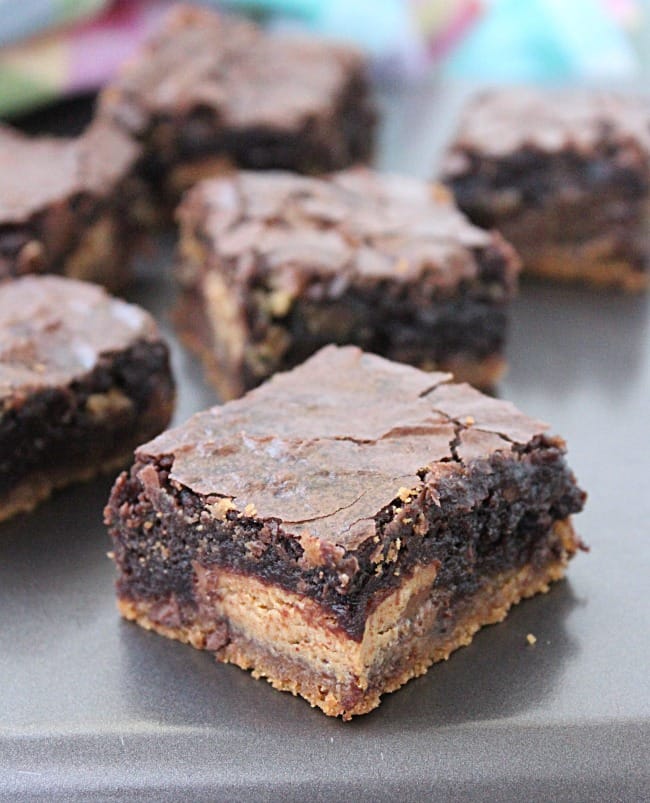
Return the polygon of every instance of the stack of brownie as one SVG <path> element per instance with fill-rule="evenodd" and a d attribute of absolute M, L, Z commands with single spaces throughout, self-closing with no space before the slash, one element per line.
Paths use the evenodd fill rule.
<path fill-rule="evenodd" d="M 508 306 L 516 290 L 518 262 L 512 248 L 498 235 L 472 226 L 455 207 L 447 191 L 420 181 L 356 168 L 320 180 L 283 172 L 260 173 L 244 172 L 198 184 L 179 206 L 180 238 L 178 276 L 184 291 L 177 317 L 181 331 L 202 356 L 223 399 L 237 397 L 276 371 L 293 367 L 327 343 L 352 344 L 399 361 L 452 371 L 459 380 L 487 388 L 494 386 L 504 368 L 503 352 Z"/>
<path fill-rule="evenodd" d="M 344 720 L 377 707 L 382 696 L 471 641 L 480 626 L 501 620 L 517 601 L 548 589 L 581 545 L 570 520 L 586 499 L 565 461 L 565 443 L 510 404 L 481 394 L 502 376 L 509 304 L 516 293 L 520 260 L 507 239 L 516 242 L 528 269 L 551 274 L 561 262 L 573 274 L 638 288 L 647 278 L 648 129 L 640 106 L 587 109 L 562 123 L 553 104 L 544 136 L 510 132 L 491 153 L 490 101 L 473 112 L 450 156 L 443 185 L 370 170 L 376 116 L 363 57 L 348 46 L 267 33 L 251 23 L 182 4 L 101 93 L 92 125 L 78 139 L 33 138 L 1 128 L 0 292 L 0 519 L 31 508 L 59 486 L 128 464 L 135 447 L 135 464 L 116 479 L 105 513 L 118 571 L 118 606 L 124 617 L 243 667 Z M 179 226 L 176 322 L 185 341 L 200 354 L 223 403 L 166 432 L 175 398 L 168 351 L 151 316 L 81 278 L 116 289 L 128 282 L 130 258 L 142 229 L 170 221 L 173 211 Z M 559 223 L 568 205 L 585 217 L 566 231 Z M 592 208 L 594 191 L 605 193 L 607 204 Z M 608 113 L 626 121 L 608 128 Z"/>
<path fill-rule="evenodd" d="M 200 179 L 233 166 L 254 169 L 286 169 L 304 173 L 323 173 L 368 160 L 372 152 L 375 115 L 361 54 L 354 49 L 309 38 L 282 35 L 270 36 L 251 23 L 190 6 L 180 6 L 167 17 L 164 25 L 100 95 L 98 116 L 122 126 L 142 147 L 140 168 L 153 188 L 156 203 L 176 204 L 182 191 Z"/>
<path fill-rule="evenodd" d="M 584 498 L 564 460 L 562 440 L 544 435 L 545 425 L 528 418 L 506 402 L 494 400 L 444 374 L 425 372 L 347 347 L 328 346 L 292 372 L 280 374 L 242 398 L 204 412 L 138 449 L 134 467 L 117 480 L 106 513 L 119 572 L 118 597 L 121 614 L 146 628 L 214 652 L 218 660 L 234 663 L 268 679 L 274 687 L 300 695 L 327 714 L 347 718 L 376 708 L 383 693 L 396 689 L 470 640 L 481 626 L 502 620 L 513 603 L 544 590 L 563 575 L 567 561 L 580 546 L 569 517 L 582 508 Z"/>
<path fill-rule="evenodd" d="M 555 280 L 584 282 L 636 291 L 647 289 L 650 279 L 650 98 L 600 91 L 544 91 L 521 88 L 486 92 L 473 99 L 468 105 L 442 174 L 454 193 L 459 206 L 477 225 L 498 228 L 521 254 L 524 272 Z"/>

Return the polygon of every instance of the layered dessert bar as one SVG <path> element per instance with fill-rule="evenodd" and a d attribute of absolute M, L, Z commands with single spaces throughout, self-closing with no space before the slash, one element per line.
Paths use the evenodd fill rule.
<path fill-rule="evenodd" d="M 0 521 L 20 511 L 29 510 L 59 487 L 117 469 L 127 464 L 135 446 L 159 433 L 169 422 L 175 397 L 167 349 L 152 318 L 142 309 L 110 297 L 98 286 L 56 276 L 28 276 L 0 284 Z"/>
<path fill-rule="evenodd" d="M 428 368 L 442 368 L 480 387 L 492 387 L 504 369 L 503 351 L 509 302 L 516 291 L 518 264 L 512 249 L 497 235 L 472 226 L 457 209 L 445 188 L 412 179 L 357 168 L 321 179 L 280 172 L 259 173 L 245 172 L 200 183 L 188 194 L 178 213 L 181 230 L 178 275 L 183 291 L 176 319 L 185 341 L 202 355 L 211 378 L 224 399 L 236 397 L 278 370 L 293 367 L 327 343 L 354 344 L 390 358 Z"/>
<path fill-rule="evenodd" d="M 514 88 L 481 93 L 469 103 L 443 169 L 444 179 L 453 190 L 459 206 L 477 225 L 497 228 L 519 251 L 525 272 L 553 279 L 578 281 L 639 291 L 648 286 L 650 266 L 650 99 L 595 91 L 555 91 Z"/>
<path fill-rule="evenodd" d="M 139 148 L 117 127 L 99 121 L 78 138 L 28 137 L 6 126 L 0 126 L 0 280 L 29 273 L 54 273 L 96 282 L 113 289 L 121 288 L 129 278 L 129 258 L 134 242 L 135 232 L 131 206 L 137 202 L 136 180 L 130 176 Z"/>
<path fill-rule="evenodd" d="M 173 9 L 152 39 L 126 64 L 117 79 L 104 90 L 99 103 L 99 114 L 117 122 L 145 147 L 141 168 L 159 200 L 166 199 L 170 209 L 187 186 L 232 164 L 251 169 L 281 168 L 310 174 L 334 170 L 368 159 L 372 150 L 375 115 L 361 54 L 347 46 L 293 35 L 268 34 L 253 23 L 195 7 L 181 5 Z"/>
<path fill-rule="evenodd" d="M 298 694 L 328 714 L 346 719 L 377 707 L 382 694 L 394 690 L 469 641 L 481 626 L 503 620 L 510 606 L 547 588 L 563 576 L 567 562 L 580 545 L 570 518 L 582 508 L 585 499 L 565 461 L 563 440 L 544 434 L 546 426 L 521 414 L 512 404 L 488 397 L 466 384 L 453 384 L 448 374 L 426 372 L 348 347 L 328 346 L 293 371 L 279 374 L 241 399 L 207 410 L 137 449 L 132 469 L 118 477 L 104 515 L 114 542 L 119 608 L 123 616 L 159 633 L 189 643 L 267 679 L 276 688 Z"/>

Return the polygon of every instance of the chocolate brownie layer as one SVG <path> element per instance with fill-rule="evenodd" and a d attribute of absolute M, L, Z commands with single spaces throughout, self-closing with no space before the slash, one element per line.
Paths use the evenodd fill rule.
<path fill-rule="evenodd" d="M 136 145 L 116 127 L 103 123 L 95 123 L 79 138 L 27 137 L 5 126 L 0 126 L 0 279 L 31 273 L 56 273 L 97 282 L 112 288 L 121 287 L 129 277 L 128 265 L 135 232 L 130 207 L 137 199 L 136 184 L 128 175 L 138 152 Z"/>
<path fill-rule="evenodd" d="M 396 360 L 455 371 L 456 376 L 486 387 L 494 385 L 505 365 L 502 357 L 508 304 L 515 292 L 518 266 L 513 251 L 499 236 L 474 227 L 456 208 L 445 189 L 412 179 L 357 169 L 335 174 L 324 180 L 280 172 L 238 174 L 201 183 L 190 192 L 177 212 L 181 228 L 178 275 L 185 292 L 177 317 L 181 331 L 203 356 L 216 386 L 225 398 L 235 397 L 276 371 L 296 365 L 327 343 L 353 344 Z"/>
<path fill-rule="evenodd" d="M 525 271 L 558 279 L 581 280 L 639 291 L 648 285 L 650 254 L 650 99 L 591 91 L 555 92 L 527 89 L 507 89 L 480 94 L 468 106 L 442 172 L 461 208 L 479 225 L 497 227 L 519 250 Z"/>
<path fill-rule="evenodd" d="M 127 65 L 100 97 L 99 114 L 118 122 L 145 146 L 142 169 L 157 193 L 174 203 L 184 188 L 231 163 L 254 169 L 281 168 L 310 173 L 335 170 L 366 159 L 371 155 L 375 114 L 370 100 L 363 57 L 350 47 L 293 36 L 267 34 L 252 23 L 188 6 L 173 9 L 158 32 Z"/>
<path fill-rule="evenodd" d="M 118 595 L 123 615 L 267 676 L 278 688 L 290 688 L 327 712 L 348 716 L 374 708 L 382 692 L 391 690 L 470 639 L 476 628 L 503 617 L 511 603 L 547 587 L 579 545 L 569 516 L 582 508 L 584 497 L 564 459 L 563 441 L 543 435 L 546 426 L 523 415 L 508 403 L 486 397 L 468 385 L 451 384 L 449 375 L 423 372 L 350 348 L 329 346 L 292 372 L 281 374 L 239 400 L 202 413 L 137 450 L 135 466 L 117 480 L 106 513 L 119 572 Z"/>
<path fill-rule="evenodd" d="M 24 277 L 0 286 L 0 519 L 34 506 L 54 488 L 124 464 L 135 445 L 163 430 L 171 415 L 174 394 L 167 349 L 152 318 L 141 309 L 109 297 L 97 286 L 57 277 Z"/>

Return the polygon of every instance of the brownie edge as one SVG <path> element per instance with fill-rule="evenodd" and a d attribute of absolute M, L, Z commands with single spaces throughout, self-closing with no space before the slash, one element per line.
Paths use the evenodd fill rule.
<path fill-rule="evenodd" d="M 105 472 L 113 472 L 127 464 L 135 446 L 160 432 L 169 423 L 174 403 L 174 385 L 167 348 L 153 319 L 144 310 L 107 295 L 97 286 L 55 276 L 27 277 L 0 285 L 0 519 L 31 508 L 57 488 Z"/>
<path fill-rule="evenodd" d="M 0 126 L 0 280 L 32 273 L 52 273 L 99 283 L 112 290 L 121 289 L 130 278 L 130 260 L 139 243 L 140 235 L 131 213 L 142 197 L 139 183 L 131 173 L 140 149 L 120 128 L 103 120 L 94 121 L 79 137 L 27 136 L 6 126 Z"/>

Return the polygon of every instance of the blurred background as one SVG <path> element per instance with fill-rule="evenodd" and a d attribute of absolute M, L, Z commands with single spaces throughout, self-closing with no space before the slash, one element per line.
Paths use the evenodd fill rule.
<path fill-rule="evenodd" d="M 470 82 L 516 82 L 597 84 L 650 89 L 650 0 L 387 0 L 235 0 L 203 3 L 249 14 L 271 27 L 302 30 L 353 41 L 370 54 L 376 79 L 381 86 L 412 85 L 445 77 Z M 145 38 L 169 5 L 168 0 L 0 0 L 0 117 L 8 118 L 31 111 L 54 101 L 94 91 L 110 78 L 121 61 Z"/>

